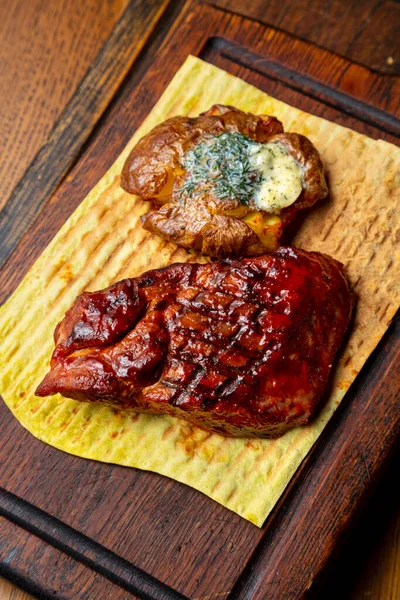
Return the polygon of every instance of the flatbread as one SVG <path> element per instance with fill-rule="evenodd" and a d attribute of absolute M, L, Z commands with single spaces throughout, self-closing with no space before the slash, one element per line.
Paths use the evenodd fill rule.
<path fill-rule="evenodd" d="M 7 405 L 21 424 L 40 440 L 77 456 L 154 471 L 194 487 L 258 526 L 262 525 L 301 462 L 310 450 L 359 371 L 387 328 L 399 304 L 399 253 L 396 236 L 399 232 L 398 206 L 400 177 L 400 149 L 383 141 L 376 141 L 343 127 L 303 112 L 275 99 L 237 78 L 190 55 L 175 76 L 159 101 L 118 159 L 63 226 L 0 312 L 0 352 L 2 363 L 0 390 Z M 148 269 L 161 267 L 172 262 L 194 260 L 193 256 L 141 228 L 140 217 L 147 209 L 147 204 L 124 192 L 118 185 L 123 163 L 135 143 L 156 124 L 174 115 L 186 114 L 195 116 L 215 103 L 229 104 L 253 113 L 274 115 L 283 122 L 285 130 L 306 134 L 318 148 L 328 173 L 331 198 L 312 211 L 294 238 L 294 246 L 328 253 L 345 264 L 352 284 L 359 297 L 353 329 L 336 367 L 332 392 L 314 423 L 292 430 L 276 440 L 232 439 L 209 433 L 168 416 L 141 415 L 59 397 L 35 398 L 34 390 L 47 371 L 53 346 L 53 330 L 77 295 L 86 290 L 99 289 L 125 277 L 133 277 Z"/>

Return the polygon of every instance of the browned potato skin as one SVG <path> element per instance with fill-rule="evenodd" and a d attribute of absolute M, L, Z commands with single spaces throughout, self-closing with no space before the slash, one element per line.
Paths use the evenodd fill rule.
<path fill-rule="evenodd" d="M 153 207 L 141 218 L 143 227 L 177 244 L 214 257 L 237 256 L 255 256 L 274 251 L 279 245 L 278 241 L 284 227 L 295 215 L 298 210 L 308 207 L 327 195 L 328 190 L 325 181 L 323 167 L 317 151 L 308 139 L 297 134 L 283 133 L 283 126 L 275 117 L 251 115 L 229 106 L 214 105 L 210 110 L 196 118 L 174 117 L 158 125 L 135 146 L 124 165 L 121 178 L 121 185 L 125 190 L 153 203 Z M 264 241 L 241 219 L 228 213 L 239 208 L 242 212 L 241 218 L 247 213 L 258 209 L 250 203 L 246 208 L 234 199 L 221 199 L 215 196 L 207 186 L 193 197 L 179 195 L 175 192 L 182 184 L 186 175 L 181 166 L 181 159 L 188 150 L 208 137 L 219 135 L 225 132 L 239 132 L 259 143 L 276 141 L 285 145 L 288 151 L 303 167 L 305 188 L 293 205 L 282 210 L 276 223 L 268 227 L 268 242 Z"/>
<path fill-rule="evenodd" d="M 212 214 L 209 210 L 209 205 L 207 201 L 201 202 L 202 198 L 197 196 L 193 198 L 187 198 L 184 205 L 173 203 L 167 203 L 157 210 L 150 210 L 142 218 L 142 223 L 144 228 L 160 235 L 166 239 L 186 248 L 192 248 L 201 253 L 215 257 L 244 256 L 257 256 L 272 251 L 278 247 L 278 242 L 282 229 L 279 221 L 276 228 L 276 234 L 272 236 L 272 242 L 267 249 L 253 230 L 245 223 L 237 218 L 219 214 Z"/>
<path fill-rule="evenodd" d="M 180 116 L 171 118 L 157 126 L 141 139 L 131 152 L 123 168 L 121 179 L 121 186 L 127 191 L 137 195 L 146 200 L 155 200 L 167 182 L 169 174 L 179 168 L 180 160 L 185 153 L 206 137 L 210 137 L 227 132 L 239 132 L 256 141 L 261 142 L 267 141 L 272 135 L 283 132 L 282 124 L 274 117 L 249 115 L 233 107 L 214 105 L 210 110 L 194 118 Z"/>

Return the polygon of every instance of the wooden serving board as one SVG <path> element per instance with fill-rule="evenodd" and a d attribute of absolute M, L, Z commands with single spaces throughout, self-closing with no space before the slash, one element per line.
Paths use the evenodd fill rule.
<path fill-rule="evenodd" d="M 262 530 L 192 489 L 156 474 L 80 459 L 61 452 L 38 441 L 21 427 L 4 405 L 0 405 L 2 432 L 0 447 L 0 573 L 38 597 L 70 599 L 138 598 L 171 600 L 175 598 L 240 600 L 300 598 L 321 578 L 330 556 L 343 538 L 358 509 L 368 495 L 399 435 L 400 416 L 396 403 L 399 388 L 400 326 L 393 323 L 362 371 L 312 452 L 305 460 Z M 62 224 L 109 167 L 160 96 L 188 54 L 193 54 L 238 76 L 283 101 L 366 134 L 396 143 L 400 134 L 400 125 L 395 112 L 400 90 L 399 78 L 374 72 L 285 33 L 207 5 L 187 3 L 159 49 L 160 39 L 153 35 L 83 150 L 84 131 L 74 143 L 74 120 L 85 105 L 79 91 L 43 154 L 21 182 L 29 190 L 30 215 L 38 215 L 34 223 L 24 222 L 27 231 L 19 241 L 21 222 L 8 242 L 4 236 L 0 258 L 12 253 L 0 275 L 2 299 L 8 296 Z M 72 150 L 67 157 L 62 153 L 66 139 Z M 174 15 L 182 3 L 174 2 Z"/>

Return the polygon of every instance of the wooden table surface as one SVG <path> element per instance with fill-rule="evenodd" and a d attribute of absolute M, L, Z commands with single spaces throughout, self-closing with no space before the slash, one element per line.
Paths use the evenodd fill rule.
<path fill-rule="evenodd" d="M 0 134 L 2 141 L 0 160 L 1 195 L 0 210 L 7 206 L 7 200 L 33 158 L 45 143 L 52 128 L 106 41 L 128 4 L 128 0 L 29 0 L 6 0 L 0 3 L 0 63 L 2 67 L 0 77 Z M 216 0 L 214 4 L 280 28 L 378 71 L 400 75 L 400 49 L 399 44 L 400 4 L 393 0 L 301 0 L 289 4 L 278 0 Z M 328 575 L 324 588 L 318 592 L 318 598 L 331 599 L 336 598 L 398 600 L 400 595 L 400 497 L 395 485 L 400 455 L 399 451 L 393 457 L 387 471 L 355 527 L 345 548 L 341 549 Z M 140 1 L 134 0 L 132 3 L 137 11 L 136 31 L 132 33 L 138 36 L 138 44 L 149 35 L 166 4 L 165 0 Z M 0 600 L 23 600 L 31 597 L 0 577 Z"/>

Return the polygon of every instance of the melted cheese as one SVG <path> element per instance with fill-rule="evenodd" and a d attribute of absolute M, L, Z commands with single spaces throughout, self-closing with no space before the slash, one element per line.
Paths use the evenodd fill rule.
<path fill-rule="evenodd" d="M 259 209 L 271 213 L 278 213 L 281 209 L 291 205 L 295 202 L 301 193 L 302 189 L 303 175 L 301 165 L 289 154 L 284 145 L 278 142 L 272 142 L 270 143 L 253 145 L 249 150 L 249 159 L 252 168 L 262 174 L 262 182 L 257 192 L 254 197 L 254 202 Z"/>
<path fill-rule="evenodd" d="M 279 238 L 281 231 L 281 221 L 279 217 L 274 215 L 266 215 L 256 211 L 251 211 L 244 217 L 241 220 L 249 226 L 256 234 L 260 239 L 266 250 L 274 251 L 277 246 L 277 239 Z"/>

